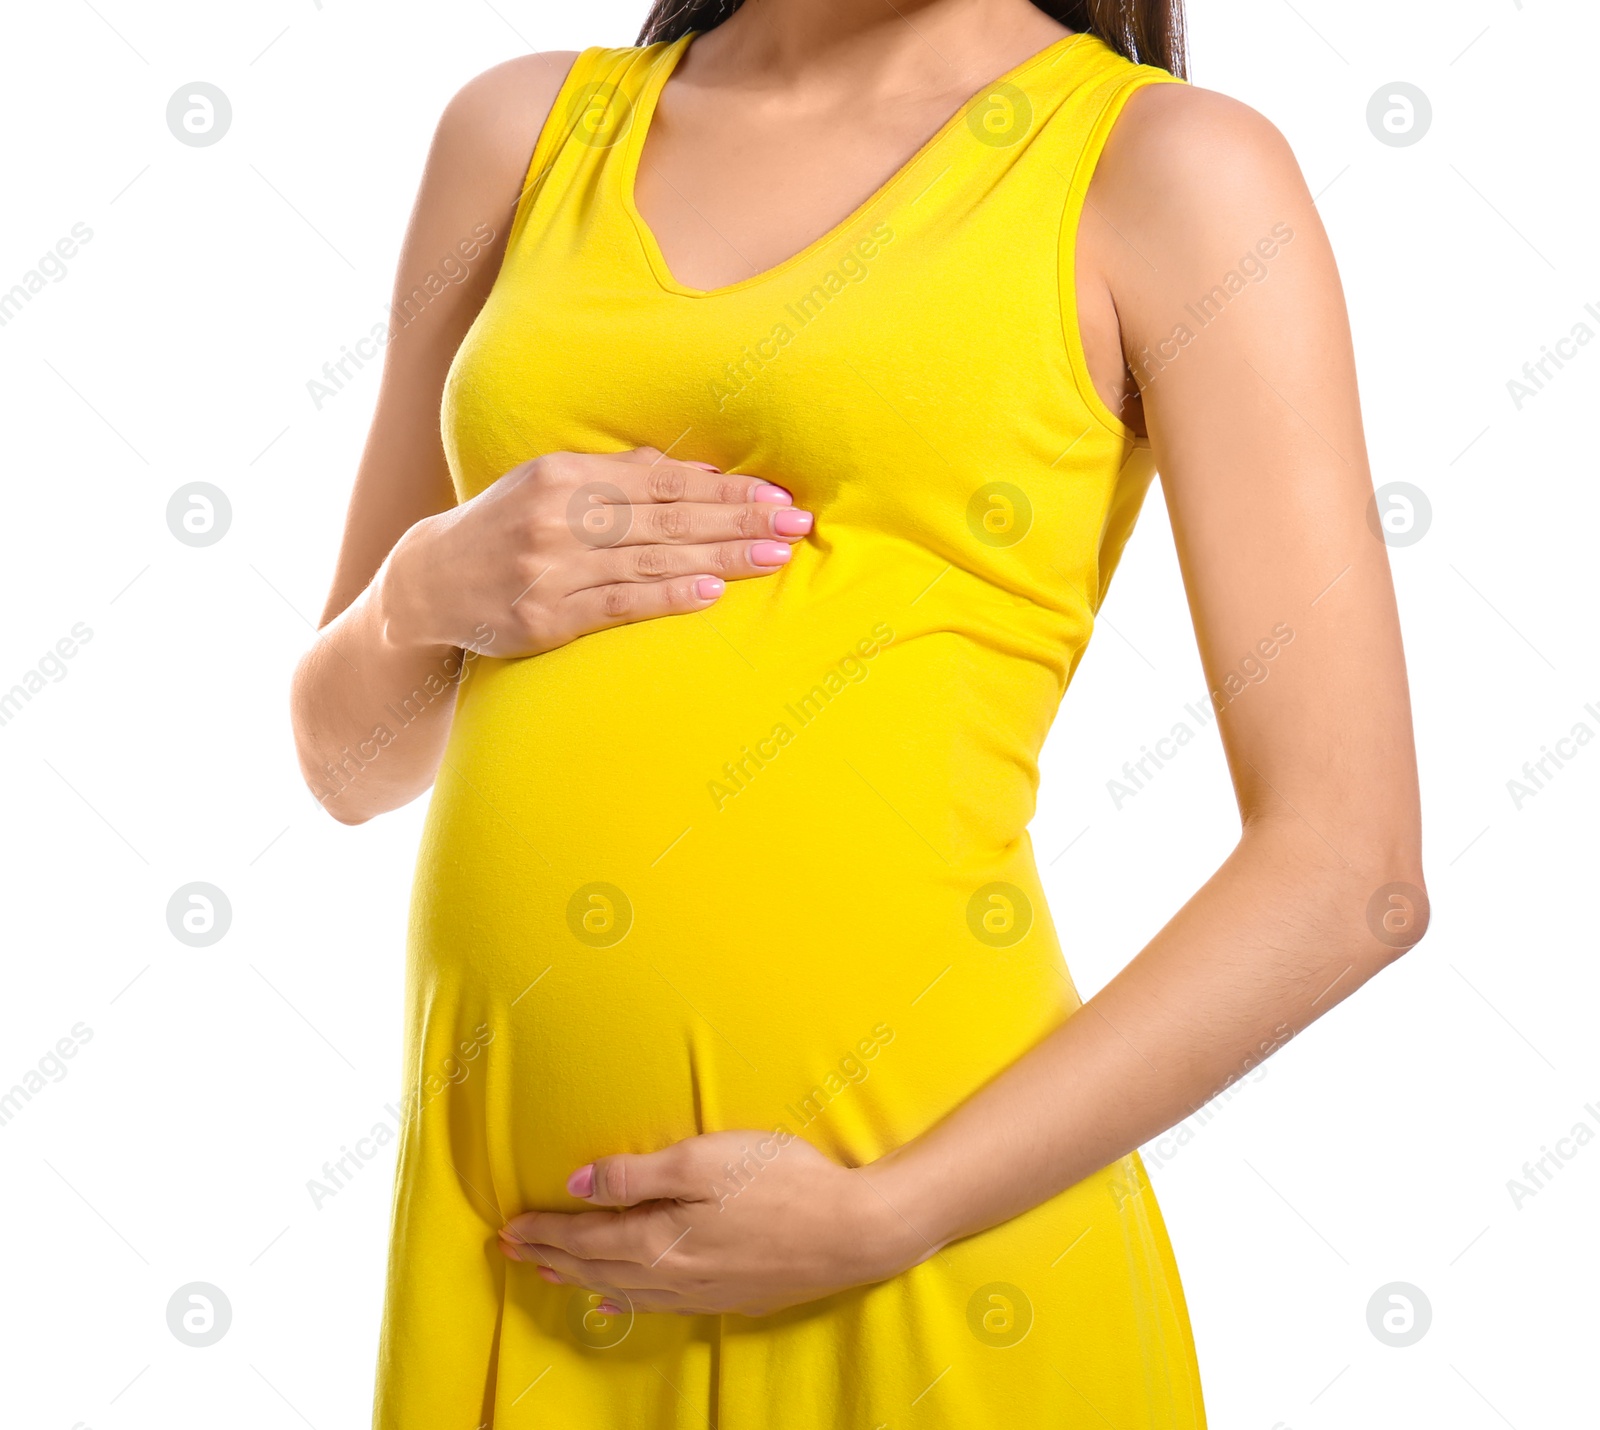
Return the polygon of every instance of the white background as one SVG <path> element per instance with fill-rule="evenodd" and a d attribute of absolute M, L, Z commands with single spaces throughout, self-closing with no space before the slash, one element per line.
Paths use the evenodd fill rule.
<path fill-rule="evenodd" d="M 7 9 L 4 116 L 8 176 L 0 291 L 81 221 L 94 236 L 0 333 L 6 467 L 0 690 L 21 679 L 79 621 L 93 636 L 0 732 L 6 885 L 0 1091 L 82 1024 L 92 1035 L 0 1131 L 5 1263 L 0 1420 L 19 1427 L 361 1426 L 368 1417 L 393 1161 L 379 1155 L 318 1210 L 306 1182 L 379 1121 L 398 1091 L 402 934 L 422 803 L 353 831 L 325 818 L 299 782 L 287 723 L 287 681 L 322 603 L 378 373 L 370 367 L 318 412 L 306 384 L 379 319 L 433 120 L 466 78 L 523 50 L 631 43 L 642 4 L 300 2 L 237 5 L 68 1 Z M 1519 1208 L 1507 1183 L 1581 1121 L 1600 1131 L 1600 1062 L 1590 1028 L 1597 987 L 1590 878 L 1600 741 L 1517 809 L 1506 782 L 1600 703 L 1589 569 L 1596 514 L 1593 417 L 1600 343 L 1517 410 L 1506 383 L 1599 303 L 1592 103 L 1564 60 L 1589 63 L 1600 27 L 1580 0 L 1467 0 L 1451 6 L 1356 0 L 1194 0 L 1194 77 L 1259 107 L 1290 136 L 1334 240 L 1351 301 L 1375 479 L 1416 484 L 1433 506 L 1425 537 L 1391 553 L 1404 615 L 1424 784 L 1432 933 L 1423 944 L 1149 1160 L 1184 1273 L 1213 1424 L 1219 1428 L 1591 1425 L 1599 1146 L 1587 1142 Z M 1211 732 L 1117 810 L 1106 782 L 1204 692 L 1162 504 L 1152 499 L 1049 748 L 1035 846 L 1083 993 L 1102 984 L 1216 867 L 1237 833 L 1231 790 Z M 230 96 L 234 123 L 214 148 L 181 146 L 164 122 L 169 95 L 201 79 Z M 226 491 L 233 523 L 221 543 L 195 550 L 168 532 L 168 497 L 196 479 Z M 167 900 L 192 880 L 226 891 L 233 925 L 216 946 L 190 949 L 168 933 Z M 1369 96 L 1400 79 L 1430 96 L 1433 127 L 1411 147 L 1381 145 L 1365 123 Z M 196 1280 L 226 1292 L 233 1324 L 216 1345 L 194 1349 L 168 1331 L 168 1298 Z M 1396 1280 L 1418 1287 L 1433 1308 L 1427 1335 L 1399 1350 L 1368 1330 L 1368 1299 Z"/>

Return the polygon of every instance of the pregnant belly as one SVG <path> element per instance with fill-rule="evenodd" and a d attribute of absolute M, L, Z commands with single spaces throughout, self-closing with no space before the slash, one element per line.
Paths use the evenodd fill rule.
<path fill-rule="evenodd" d="M 465 685 L 429 812 L 413 902 L 410 979 L 414 1077 L 424 1079 L 468 1043 L 481 1050 L 450 1092 L 452 1141 L 485 1141 L 498 1201 L 521 1206 L 562 1205 L 564 1175 L 596 1154 L 652 1150 L 703 1130 L 785 1128 L 851 1164 L 867 1160 L 915 1135 L 1026 1050 L 1076 1006 L 1024 835 L 1032 788 L 1000 713 L 986 709 L 983 656 L 957 635 L 886 622 L 743 620 L 679 617 L 602 633 L 535 660 L 479 662 Z"/>

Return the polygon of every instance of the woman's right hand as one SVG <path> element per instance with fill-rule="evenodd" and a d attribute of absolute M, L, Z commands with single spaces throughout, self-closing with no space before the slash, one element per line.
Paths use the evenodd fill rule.
<path fill-rule="evenodd" d="M 812 514 L 795 509 L 789 492 L 760 478 L 723 474 L 705 464 L 673 461 L 651 447 L 604 455 L 558 452 L 536 458 L 508 472 L 467 503 L 415 523 L 397 543 L 379 575 L 379 598 L 387 640 L 408 647 L 460 647 L 505 659 L 540 654 L 605 627 L 707 608 L 722 594 L 725 581 L 772 574 L 788 562 L 792 542 L 811 532 Z"/>

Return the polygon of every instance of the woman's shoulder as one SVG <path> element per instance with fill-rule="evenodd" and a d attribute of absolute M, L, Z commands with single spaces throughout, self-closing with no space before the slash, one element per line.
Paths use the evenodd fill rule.
<path fill-rule="evenodd" d="M 522 189 L 533 148 L 574 66 L 582 62 L 589 51 L 549 51 L 522 55 L 493 66 L 464 83 L 446 103 L 436 123 L 427 161 L 422 202 L 451 211 L 488 209 L 497 212 L 515 204 Z"/>
<path fill-rule="evenodd" d="M 1304 185 L 1288 140 L 1272 122 L 1252 107 L 1227 95 L 1185 83 L 1152 83 L 1138 88 L 1128 100 L 1108 140 L 1098 176 L 1103 191 L 1136 190 L 1144 207 L 1167 211 L 1175 219 L 1193 218 L 1224 208 L 1241 197 L 1286 196 Z"/>
<path fill-rule="evenodd" d="M 1105 277 L 1126 337 L 1150 343 L 1196 321 L 1195 314 L 1217 312 L 1246 290 L 1261 294 L 1239 308 L 1250 313 L 1221 325 L 1233 338 L 1207 340 L 1206 349 L 1218 361 L 1230 353 L 1229 340 L 1260 352 L 1325 320 L 1318 304 L 1338 291 L 1337 275 L 1311 192 L 1287 138 L 1265 115 L 1233 97 L 1186 83 L 1150 83 L 1132 90 L 1109 135 L 1088 191 L 1096 223 L 1090 227 L 1091 265 Z"/>
<path fill-rule="evenodd" d="M 519 56 L 496 65 L 467 81 L 448 101 L 438 123 L 435 141 L 492 155 L 518 155 L 525 161 L 530 132 L 536 134 L 543 124 L 571 70 L 584 51 L 548 51 Z"/>
<path fill-rule="evenodd" d="M 1207 288 L 1240 254 L 1259 245 L 1281 242 L 1274 234 L 1318 227 L 1314 201 L 1288 140 L 1266 116 L 1236 98 L 1186 83 L 1150 83 L 1134 88 L 1111 130 L 1090 184 L 1089 199 L 1117 239 L 1104 245 L 1103 264 L 1114 288 L 1159 288 L 1164 279 Z"/>
<path fill-rule="evenodd" d="M 469 80 L 451 97 L 438 122 L 434 144 L 476 168 L 526 165 L 532 138 L 540 133 L 567 81 L 581 70 L 598 78 L 628 68 L 636 57 L 663 46 L 657 45 L 620 47 L 592 46 L 580 51 L 546 51 L 519 56 L 496 65 Z"/>

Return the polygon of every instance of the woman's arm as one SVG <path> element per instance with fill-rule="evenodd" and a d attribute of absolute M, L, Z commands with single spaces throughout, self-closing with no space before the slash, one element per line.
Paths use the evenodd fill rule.
<path fill-rule="evenodd" d="M 538 453 L 457 507 L 440 436 L 441 396 L 448 368 L 497 275 L 533 144 L 575 56 L 549 53 L 508 62 L 473 80 L 452 100 L 438 127 L 403 248 L 379 401 L 351 500 L 337 571 L 318 639 L 297 667 L 290 702 L 304 779 L 334 818 L 352 824 L 407 803 L 432 784 L 450 732 L 457 683 L 473 651 L 507 659 L 542 653 L 607 626 L 707 608 L 731 580 L 771 575 L 812 525 L 784 489 L 751 475 L 733 476 L 644 447 L 610 454 Z M 572 512 L 585 500 L 626 506 L 608 515 L 616 542 L 602 545 Z"/>
<path fill-rule="evenodd" d="M 929 1133 L 872 1171 L 884 1195 L 935 1245 L 1024 1211 L 1171 1127 L 1351 993 L 1422 936 L 1425 926 L 1419 802 L 1406 674 L 1385 545 L 1367 520 L 1372 497 L 1345 302 L 1325 233 L 1287 143 L 1260 115 L 1217 94 L 1162 85 L 1140 94 L 1114 133 L 1094 192 L 1088 243 L 1100 249 L 1129 364 L 1138 377 L 1209 687 L 1225 696 L 1217 719 L 1238 800 L 1243 834 L 1228 860 L 1128 966 L 1050 1038 Z M 1259 685 L 1239 679 L 1241 661 L 1262 669 L 1261 642 L 1279 650 Z"/>
<path fill-rule="evenodd" d="M 554 53 L 519 58 L 490 70 L 465 86 L 450 102 L 437 125 L 398 263 L 393 289 L 391 325 L 376 408 L 355 481 L 337 565 L 317 640 L 299 663 L 292 687 L 292 717 L 303 776 L 331 815 L 354 824 L 408 802 L 431 785 L 451 723 L 460 653 L 454 646 L 388 639 L 383 580 L 374 580 L 397 542 L 416 523 L 456 504 L 440 438 L 439 413 L 445 373 L 497 275 L 531 148 L 574 56 Z M 421 714 L 369 761 L 362 752 L 377 726 L 395 724 L 384 708 L 442 680 L 451 685 L 445 696 L 428 700 Z M 411 296 L 437 286 L 442 263 L 452 279 L 425 303 Z"/>
<path fill-rule="evenodd" d="M 630 1213 L 525 1214 L 501 1235 L 509 1255 L 550 1263 L 553 1277 L 625 1292 L 642 1309 L 770 1310 L 901 1271 L 948 1242 L 1017 1216 L 1121 1157 L 1185 1117 L 1392 961 L 1424 932 L 1418 796 L 1407 687 L 1385 546 L 1367 522 L 1371 494 L 1345 304 L 1324 231 L 1287 144 L 1261 116 L 1216 94 L 1159 85 L 1132 100 L 1102 159 L 1081 244 L 1089 298 L 1098 280 L 1140 384 L 1208 681 L 1227 697 L 1217 717 L 1242 814 L 1242 836 L 1228 860 L 1124 970 L 1045 1040 L 920 1137 L 857 1173 L 841 1169 L 797 1140 L 732 1200 L 716 1197 L 724 1165 L 767 1134 L 715 1133 L 645 1157 L 608 1157 L 574 1174 L 573 1191 Z M 1267 678 L 1250 684 L 1231 674 L 1265 642 L 1277 649 Z"/>

